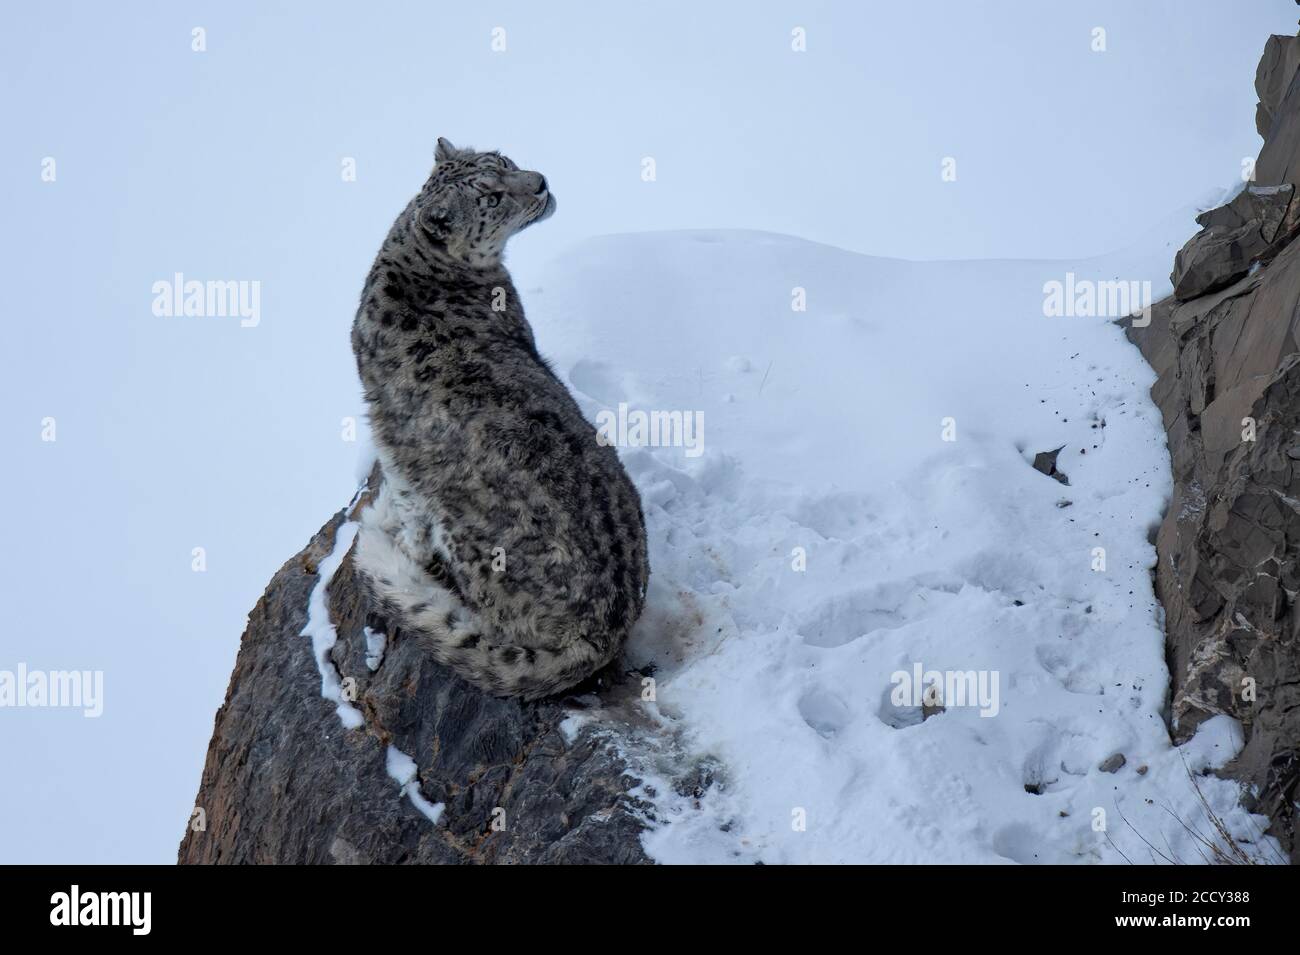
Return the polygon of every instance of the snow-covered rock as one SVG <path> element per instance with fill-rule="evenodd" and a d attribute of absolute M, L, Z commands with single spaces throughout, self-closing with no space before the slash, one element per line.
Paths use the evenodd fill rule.
<path fill-rule="evenodd" d="M 1145 394 L 1153 375 L 1108 314 L 1045 315 L 1059 284 L 1076 306 L 1106 281 L 1148 283 L 1142 305 L 1170 290 L 1163 276 L 1193 214 L 1188 210 L 1126 252 L 1091 261 L 913 263 L 865 257 L 784 236 L 714 231 L 594 239 L 554 265 L 528 303 L 540 338 L 590 416 L 673 411 L 702 417 L 703 453 L 673 446 L 625 448 L 624 459 L 645 498 L 652 568 L 650 604 L 629 648 L 630 664 L 653 674 L 655 699 L 643 705 L 688 754 L 716 759 L 715 785 L 703 798 L 680 798 L 664 783 L 653 786 L 660 819 L 645 838 L 651 856 L 662 861 L 867 862 L 1150 862 L 1145 839 L 1183 861 L 1199 861 L 1201 847 L 1182 825 L 1212 834 L 1206 804 L 1248 845 L 1267 823 L 1240 810 L 1234 783 L 1192 775 L 1166 729 L 1167 684 L 1160 610 L 1152 591 L 1153 531 L 1167 499 L 1169 470 L 1160 416 Z M 633 769 L 652 780 L 663 755 L 640 758 L 641 732 L 624 747 Z M 1056 448 L 1066 487 L 1032 467 L 1037 452 Z M 923 699 L 921 689 L 935 678 L 947 685 L 943 698 Z"/>

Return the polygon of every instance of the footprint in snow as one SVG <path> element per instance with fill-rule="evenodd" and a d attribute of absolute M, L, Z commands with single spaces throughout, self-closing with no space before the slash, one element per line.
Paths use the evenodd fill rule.
<path fill-rule="evenodd" d="M 821 688 L 814 688 L 805 692 L 798 702 L 799 711 L 806 724 L 824 738 L 833 738 L 851 721 L 852 714 L 848 706 L 834 694 Z"/>

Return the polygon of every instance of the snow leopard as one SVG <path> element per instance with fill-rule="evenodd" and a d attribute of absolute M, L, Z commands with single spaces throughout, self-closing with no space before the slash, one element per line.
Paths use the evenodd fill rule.
<path fill-rule="evenodd" d="M 355 562 L 379 603 L 403 631 L 415 634 L 437 660 L 489 694 L 534 700 L 570 689 L 614 659 L 644 607 L 649 570 L 642 502 L 614 447 L 601 440 L 539 348 L 502 257 L 511 236 L 550 217 L 557 205 L 546 178 L 499 153 L 461 149 L 439 138 L 428 181 L 395 220 L 366 279 L 351 335 L 383 481 L 378 492 L 359 517 Z"/>

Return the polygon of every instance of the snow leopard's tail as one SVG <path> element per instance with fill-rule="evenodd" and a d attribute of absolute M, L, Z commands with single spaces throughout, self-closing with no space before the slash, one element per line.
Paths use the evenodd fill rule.
<path fill-rule="evenodd" d="M 492 694 L 533 700 L 561 692 L 577 684 L 607 663 L 613 654 L 603 654 L 588 641 L 578 640 L 546 647 L 528 647 L 502 642 L 469 607 L 401 549 L 390 533 L 367 511 L 362 513 L 354 561 L 377 597 L 402 628 L 416 634 L 437 659 L 471 683 Z"/>

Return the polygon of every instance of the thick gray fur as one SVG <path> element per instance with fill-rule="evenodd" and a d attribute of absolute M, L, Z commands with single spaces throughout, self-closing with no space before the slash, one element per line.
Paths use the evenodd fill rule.
<path fill-rule="evenodd" d="M 420 635 L 435 657 L 490 694 L 536 699 L 571 688 L 615 657 L 643 607 L 648 570 L 644 524 L 639 497 L 612 447 L 602 445 L 565 387 L 541 356 L 502 257 L 509 236 L 549 216 L 556 206 L 545 179 L 496 153 L 461 150 L 439 139 L 433 174 L 392 226 L 365 284 L 351 336 L 385 483 L 360 519 L 356 563 L 402 628 Z"/>

